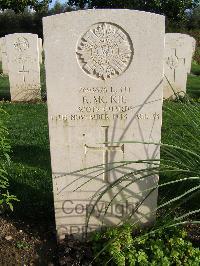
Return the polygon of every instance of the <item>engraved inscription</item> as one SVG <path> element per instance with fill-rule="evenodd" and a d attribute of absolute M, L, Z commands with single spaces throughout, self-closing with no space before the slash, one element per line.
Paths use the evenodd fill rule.
<path fill-rule="evenodd" d="M 87 150 L 98 151 L 96 152 L 100 151 L 103 152 L 103 164 L 105 168 L 105 170 L 103 174 L 103 180 L 106 182 L 108 182 L 109 174 L 109 159 L 108 161 L 109 152 L 115 151 L 113 152 L 122 151 L 120 152 L 124 153 L 124 143 L 123 145 L 111 146 L 113 145 L 108 145 L 108 131 L 109 127 L 107 126 L 102 126 L 102 128 L 104 131 L 104 147 L 92 147 L 85 144 L 85 154 L 89 151 Z"/>
<path fill-rule="evenodd" d="M 15 49 L 16 49 L 20 52 L 22 52 L 28 49 L 29 47 L 29 43 L 27 39 L 21 36 L 22 37 L 18 37 L 16 41 L 15 40 L 14 45 Z"/>
<path fill-rule="evenodd" d="M 77 47 L 77 57 L 80 65 L 83 70 L 92 77 L 103 80 L 114 78 L 121 74 L 127 69 L 131 62 L 134 51 L 130 37 L 128 35 L 122 28 L 115 24 L 109 23 L 98 23 L 92 26 L 83 36 L 80 40 Z"/>
<path fill-rule="evenodd" d="M 80 103 L 77 107 L 75 112 L 67 114 L 59 114 L 50 117 L 51 120 L 56 122 L 59 121 L 67 122 L 78 121 L 84 121 L 88 120 L 93 121 L 103 121 L 105 122 L 109 120 L 128 120 L 128 113 L 134 112 L 139 106 L 135 106 L 130 103 L 130 94 L 133 88 L 124 86 L 116 87 L 104 86 L 102 87 L 81 87 L 78 91 L 80 95 Z M 160 114 L 156 112 L 152 112 L 144 113 L 140 112 L 136 114 L 136 119 L 141 120 L 160 120 L 161 118 Z"/>

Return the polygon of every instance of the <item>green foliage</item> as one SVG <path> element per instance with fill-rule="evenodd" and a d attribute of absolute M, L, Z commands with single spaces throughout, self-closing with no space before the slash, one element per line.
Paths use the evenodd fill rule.
<path fill-rule="evenodd" d="M 109 228 L 102 232 L 95 233 L 92 237 L 92 244 L 95 258 L 94 261 L 94 265 L 131 266 L 155 266 L 159 265 L 164 266 L 177 265 L 189 266 L 187 265 L 195 266 L 199 266 L 200 256 L 200 249 L 193 247 L 192 243 L 187 238 L 187 234 L 185 230 L 173 227 L 172 228 L 162 229 L 158 231 L 141 230 L 135 229 L 130 225 L 123 225 L 125 226 L 114 228 Z"/>
<path fill-rule="evenodd" d="M 17 14 L 12 10 L 7 10 L 1 13 L 0 14 L 0 36 L 5 36 L 5 35 L 14 33 L 19 32 L 26 32 L 38 34 L 40 38 L 41 37 L 43 36 L 42 27 L 42 20 L 43 14 L 41 13 L 29 12 L 31 11 L 26 10 L 22 13 L 17 13 Z"/>
<path fill-rule="evenodd" d="M 17 241 L 16 243 L 16 247 L 19 249 L 23 249 L 24 250 L 29 248 L 30 246 L 27 242 L 23 241 Z"/>
<path fill-rule="evenodd" d="M 174 21 L 181 21 L 185 19 L 185 12 L 186 10 L 195 8 L 199 3 L 199 0 L 148 0 L 150 1 L 142 0 L 125 0 L 127 1 L 119 0 L 106 0 L 108 1 L 100 0 L 68 0 L 68 4 L 72 6 L 77 6 L 77 7 L 82 9 L 87 6 L 91 8 L 114 8 L 143 10 L 145 11 L 154 12 L 160 14 L 166 15 L 169 20 Z"/>
<path fill-rule="evenodd" d="M 39 12 L 33 12 L 28 9 L 26 9 L 22 12 L 17 13 L 13 10 L 5 10 L 4 12 L 0 12 L 0 37 L 10 34 L 18 32 L 27 32 L 35 34 L 38 34 L 42 39 L 43 35 L 42 22 L 42 18 L 45 16 L 56 14 L 72 10 L 72 8 L 71 8 L 66 4 L 55 3 L 54 7 L 49 10 L 47 9 L 43 11 Z"/>
<path fill-rule="evenodd" d="M 70 7 L 68 4 L 69 3 L 61 3 L 58 1 L 56 1 L 53 7 L 49 10 L 48 14 L 50 15 L 62 13 L 69 11 L 71 11 L 75 8 Z"/>
<path fill-rule="evenodd" d="M 35 11 L 40 12 L 47 10 L 48 6 L 48 4 L 52 1 L 50 0 L 0 0 L 0 9 L 5 10 L 5 9 L 9 9 L 13 10 L 17 13 L 22 12 L 28 7 L 33 8 Z"/>
<path fill-rule="evenodd" d="M 190 14 L 189 18 L 188 25 L 190 28 L 191 29 L 199 29 L 200 27 L 200 5 L 196 7 Z"/>
<path fill-rule="evenodd" d="M 12 211 L 13 209 L 12 201 L 17 201 L 17 199 L 14 195 L 10 195 L 9 191 L 8 190 L 9 185 L 8 178 L 8 174 L 6 169 L 6 165 L 10 164 L 10 159 L 9 155 L 10 149 L 10 145 L 8 139 L 8 132 L 3 123 L 1 119 L 0 120 L 0 210 L 1 210 L 6 206 L 4 205 L 8 206 Z M 2 109 L 0 109 L 0 117 L 2 118 L 3 115 L 6 115 Z"/>
<path fill-rule="evenodd" d="M 189 30 L 178 30 L 178 32 L 184 33 L 189 35 L 193 37 L 196 41 L 196 48 L 195 52 L 194 57 L 193 57 L 196 62 L 196 63 L 200 65 L 200 32 L 199 28 L 200 30 L 200 24 L 198 28 L 199 29 Z"/>

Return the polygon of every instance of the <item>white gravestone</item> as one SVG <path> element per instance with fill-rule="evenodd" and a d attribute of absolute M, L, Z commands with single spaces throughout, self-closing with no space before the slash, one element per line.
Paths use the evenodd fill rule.
<path fill-rule="evenodd" d="M 41 65 L 43 62 L 42 54 L 43 52 L 43 48 L 42 39 L 40 38 L 38 38 L 39 52 L 39 61 Z"/>
<path fill-rule="evenodd" d="M 135 209 L 132 220 L 140 219 L 140 223 L 152 222 L 155 218 L 155 213 L 151 213 L 157 207 L 157 190 L 155 190 L 145 199 L 149 191 L 143 191 L 156 185 L 158 181 L 158 176 L 152 176 L 137 181 L 129 186 L 130 180 L 134 180 L 140 176 L 132 174 L 133 169 L 148 168 L 147 164 L 133 164 L 126 167 L 112 168 L 123 163 L 113 163 L 119 161 L 159 158 L 159 145 L 141 144 L 115 143 L 121 141 L 160 142 L 161 134 L 162 108 L 162 90 L 164 47 L 164 17 L 156 14 L 126 10 L 90 10 L 67 13 L 44 18 L 43 22 L 44 30 L 44 42 L 47 90 L 49 127 L 55 210 L 56 224 L 59 239 L 71 233 L 78 237 L 83 236 L 86 229 L 86 217 L 92 212 L 88 230 L 94 230 L 105 225 L 113 225 L 127 219 Z M 107 187 L 121 176 L 129 174 L 128 178 L 105 194 L 91 212 L 95 201 L 93 196 Z M 73 172 L 87 167 L 95 167 L 79 172 Z M 115 192 L 119 193 L 114 199 Z M 108 212 L 104 215 L 106 208 Z"/>
<path fill-rule="evenodd" d="M 187 78 L 187 74 L 190 73 L 192 57 L 194 53 L 195 49 L 195 39 L 186 34 L 174 33 L 168 33 L 165 37 L 165 61 L 164 70 L 165 74 L 164 85 L 164 98 L 170 98 L 170 97 L 174 98 L 174 93 L 177 93 L 183 96 L 185 95 L 186 91 Z"/>
<path fill-rule="evenodd" d="M 0 62 L 2 62 L 2 38 L 0 38 Z"/>
<path fill-rule="evenodd" d="M 193 57 L 195 53 L 196 47 L 196 41 L 193 37 L 189 36 L 191 38 L 186 39 L 188 40 L 188 47 L 192 47 L 191 48 L 188 52 L 189 54 L 189 58 L 191 58 L 191 64 L 189 60 L 188 61 L 188 73 L 191 73 L 192 61 Z"/>
<path fill-rule="evenodd" d="M 39 54 L 38 39 L 37 35 L 28 33 L 18 33 L 14 34 L 6 35 L 6 44 L 8 57 L 9 79 L 10 85 L 11 101 L 35 101 L 41 99 L 40 84 L 40 77 Z"/>
<path fill-rule="evenodd" d="M 7 38 L 3 37 L 1 39 L 1 47 L 2 51 L 1 49 L 2 64 L 2 71 L 4 75 L 8 75 L 8 60 L 6 46 L 6 39 Z"/>

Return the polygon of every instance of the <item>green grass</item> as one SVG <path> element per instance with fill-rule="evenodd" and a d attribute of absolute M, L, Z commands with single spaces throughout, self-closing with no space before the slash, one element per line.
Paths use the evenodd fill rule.
<path fill-rule="evenodd" d="M 47 109 L 46 104 L 41 103 L 39 104 L 18 104 L 4 103 L 2 105 L 4 109 L 9 115 L 9 119 L 6 124 L 9 130 L 12 149 L 11 157 L 12 161 L 9 171 L 10 176 L 11 192 L 15 194 L 20 199 L 20 203 L 16 204 L 14 215 L 19 219 L 27 220 L 32 223 L 48 223 L 53 221 L 53 209 L 52 186 L 50 159 L 47 115 Z M 46 217 L 50 217 L 47 221 Z"/>
<path fill-rule="evenodd" d="M 194 153 L 195 154 L 199 155 L 200 149 L 199 131 L 200 127 L 200 104 L 197 102 L 190 103 L 182 102 L 176 102 L 168 101 L 164 103 L 163 110 L 162 140 L 162 143 L 177 146 Z M 173 174 L 166 173 L 161 175 L 161 182 L 165 181 L 173 180 L 179 178 L 184 178 L 190 176 L 195 176 L 199 174 L 200 170 L 200 165 L 198 160 L 196 156 L 191 154 L 187 152 L 179 151 L 174 152 L 173 149 L 169 150 L 166 154 L 161 147 L 161 158 L 168 160 L 175 160 L 177 168 L 191 170 L 191 172 L 187 174 L 183 173 L 177 174 L 177 171 Z M 195 181 L 186 182 L 180 183 L 177 185 L 170 186 L 168 191 L 164 189 L 161 194 L 170 196 L 174 197 L 181 194 L 191 188 L 199 184 L 199 180 Z M 196 195 L 185 204 L 184 208 L 191 210 L 199 209 L 200 201 L 200 190 Z"/>
<path fill-rule="evenodd" d="M 200 98 L 200 65 L 194 62 L 192 63 L 191 74 L 188 75 L 187 86 L 187 92 L 191 97 L 196 98 Z"/>
<path fill-rule="evenodd" d="M 195 62 L 192 62 L 192 66 L 191 73 L 195 75 L 199 75 L 200 77 L 200 65 Z"/>
<path fill-rule="evenodd" d="M 191 96 L 189 97 L 196 98 L 200 98 L 200 76 L 196 76 L 188 75 L 187 86 L 187 93 Z"/>

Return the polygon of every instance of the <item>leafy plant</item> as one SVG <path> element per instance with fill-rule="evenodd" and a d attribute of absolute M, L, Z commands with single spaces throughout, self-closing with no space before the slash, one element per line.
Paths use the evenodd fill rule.
<path fill-rule="evenodd" d="M 121 221 L 118 226 L 122 225 L 124 222 L 132 223 L 131 227 L 122 227 L 123 231 L 118 227 L 96 235 L 94 242 L 96 247 L 95 252 L 98 265 L 117 265 L 121 266 L 126 265 L 199 265 L 200 254 L 198 249 L 194 249 L 191 243 L 187 241 L 182 231 L 176 231 L 177 225 L 190 224 L 200 224 L 198 219 L 200 211 L 199 206 L 200 172 L 200 144 L 199 135 L 200 124 L 199 113 L 200 105 L 187 97 L 183 99 L 179 97 L 173 102 L 166 102 L 164 106 L 164 121 L 168 122 L 166 128 L 164 123 L 162 130 L 163 143 L 140 142 L 145 145 L 155 145 L 161 147 L 161 160 L 150 159 L 145 160 L 113 162 L 109 167 L 109 171 L 119 169 L 122 171 L 123 167 L 128 167 L 130 173 L 123 174 L 117 179 L 111 183 L 105 185 L 101 190 L 96 192 L 92 198 L 93 206 L 88 213 L 87 220 L 88 225 L 97 205 L 103 198 L 105 194 L 111 192 L 120 185 L 121 189 L 109 194 L 111 195 L 109 206 L 113 202 L 120 193 L 130 185 L 155 175 L 160 175 L 160 182 L 138 193 L 146 193 L 145 199 L 141 200 L 137 207 L 126 220 Z M 139 218 L 133 222 L 132 217 L 143 203 L 151 194 L 155 189 L 159 189 L 159 199 L 157 208 L 153 212 L 155 216 L 157 212 L 156 223 L 146 232 L 141 230 L 139 235 L 132 237 L 132 228 L 139 226 L 140 222 Z M 104 165 L 99 165 L 86 170 L 95 178 L 104 172 Z M 121 141 L 115 143 L 127 143 L 130 145 L 139 141 Z M 134 164 L 145 165 L 138 170 L 134 168 Z M 127 180 L 130 181 L 126 186 L 121 185 Z M 106 215 L 108 210 L 108 206 L 103 214 Z M 86 185 L 84 183 L 76 189 Z M 176 108 L 172 107 L 176 104 Z"/>
<path fill-rule="evenodd" d="M 29 248 L 30 246 L 27 242 L 23 241 L 17 241 L 16 243 L 16 247 L 19 249 L 24 249 L 24 250 Z"/>
<path fill-rule="evenodd" d="M 149 230 L 134 229 L 133 225 L 127 224 L 120 227 L 106 229 L 104 232 L 95 233 L 92 238 L 93 244 L 93 249 L 95 256 L 94 265 L 102 265 L 132 266 L 136 265 L 140 266 L 155 265 L 155 266 L 160 265 L 166 266 L 175 265 L 185 265 L 198 266 L 200 259 L 200 252 L 199 248 L 195 248 L 187 238 L 187 233 L 184 229 L 172 227 L 173 228 L 165 228 L 154 232 Z"/>
<path fill-rule="evenodd" d="M 15 201 L 17 201 L 17 199 L 14 195 L 10 195 L 9 190 L 8 192 L 9 183 L 8 178 L 8 174 L 6 168 L 10 163 L 10 159 L 9 154 L 10 150 L 10 146 L 8 138 L 8 132 L 1 119 L 0 121 L 0 210 L 3 210 L 4 207 L 7 206 L 12 210 L 13 210 L 13 206 L 12 202 Z M 1 108 L 0 111 L 1 117 L 6 114 Z"/>

